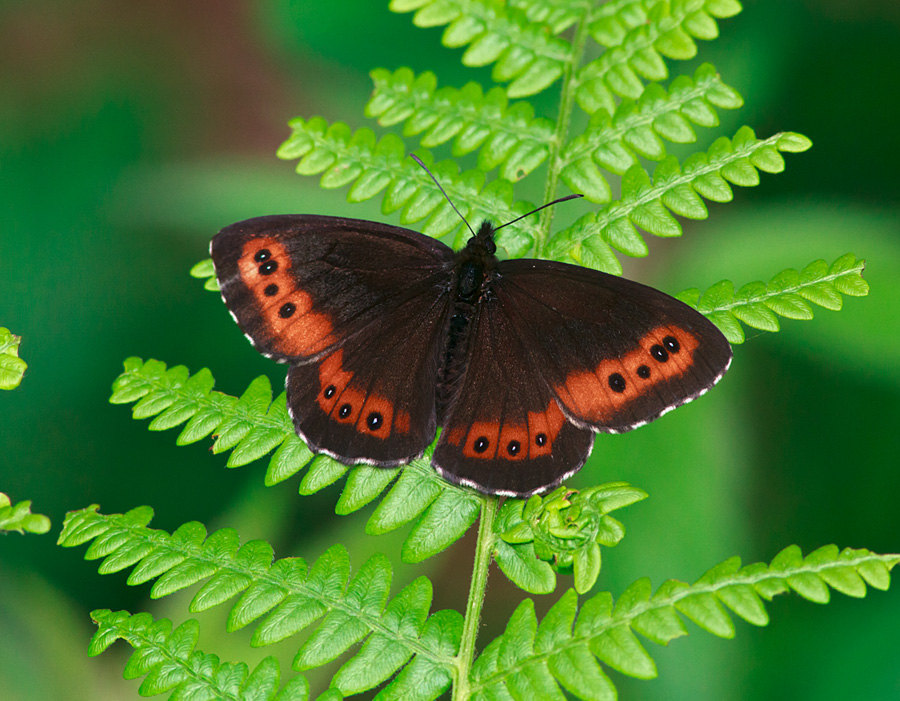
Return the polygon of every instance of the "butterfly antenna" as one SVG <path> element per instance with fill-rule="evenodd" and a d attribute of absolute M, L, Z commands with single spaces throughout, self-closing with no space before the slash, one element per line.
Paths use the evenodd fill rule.
<path fill-rule="evenodd" d="M 494 228 L 494 232 L 527 217 L 543 209 L 568 200 L 584 197 L 582 194 L 572 194 L 567 196 L 557 199 L 520 216 L 513 220 Z"/>
<path fill-rule="evenodd" d="M 442 187 L 436 178 L 420 158 L 414 154 L 410 154 L 411 158 L 419 164 L 431 178 L 454 210 L 460 217 L 466 225 L 470 232 L 475 236 L 475 232 L 461 213 L 454 204 Z"/>

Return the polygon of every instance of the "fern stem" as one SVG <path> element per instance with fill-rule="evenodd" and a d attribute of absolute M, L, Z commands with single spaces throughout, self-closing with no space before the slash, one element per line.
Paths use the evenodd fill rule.
<path fill-rule="evenodd" d="M 495 537 L 493 525 L 499 502 L 497 498 L 485 496 L 481 500 L 481 511 L 473 569 L 460 646 L 455 668 L 456 676 L 452 694 L 452 701 L 462 701 L 470 697 L 470 671 L 474 660 L 475 646 L 487 583 L 489 567 L 492 557 Z"/>
<path fill-rule="evenodd" d="M 571 58 L 565 69 L 561 90 L 560 105 L 553 136 L 550 142 L 550 151 L 548 159 L 548 175 L 543 198 L 544 204 L 556 198 L 556 193 L 562 168 L 561 159 L 562 150 L 566 143 L 574 106 L 577 83 L 576 79 L 577 69 L 581 62 L 589 32 L 588 16 L 590 12 L 590 5 L 585 5 L 581 19 L 576 26 L 572 46 Z M 549 207 L 541 213 L 534 241 L 534 249 L 535 257 L 542 257 L 545 244 L 550 234 L 554 207 Z"/>

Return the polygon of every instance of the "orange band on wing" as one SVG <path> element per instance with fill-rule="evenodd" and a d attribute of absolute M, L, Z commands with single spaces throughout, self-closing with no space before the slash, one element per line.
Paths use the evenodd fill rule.
<path fill-rule="evenodd" d="M 325 358 L 319 366 L 319 379 L 320 387 L 317 397 L 317 404 L 329 418 L 342 424 L 352 424 L 357 432 L 384 440 L 394 431 L 401 433 L 408 433 L 410 429 L 410 415 L 404 411 L 395 412 L 392 402 L 382 396 L 372 393 L 366 394 L 358 389 L 349 386 L 355 373 L 343 369 L 343 349 L 339 349 Z"/>
<path fill-rule="evenodd" d="M 274 238 L 251 238 L 244 245 L 238 267 L 242 281 L 254 296 L 271 337 L 273 350 L 286 355 L 297 356 L 311 356 L 323 350 L 335 342 L 331 320 L 326 314 L 312 311 L 313 301 L 308 293 L 297 287 L 295 278 L 290 272 L 291 260 L 284 246 Z"/>
<path fill-rule="evenodd" d="M 658 384 L 680 376 L 689 371 L 693 362 L 693 355 L 700 342 L 693 334 L 674 326 L 662 326 L 652 330 L 639 341 L 639 347 L 620 358 L 601 361 L 593 371 L 589 370 L 570 373 L 567 377 L 565 383 L 554 388 L 561 401 L 573 413 L 593 423 L 600 423 L 610 420 L 622 406 L 636 399 Z"/>
<path fill-rule="evenodd" d="M 551 455 L 554 442 L 566 420 L 555 400 L 551 400 L 546 410 L 537 412 L 528 412 L 527 423 L 505 424 L 501 426 L 498 422 L 475 422 L 469 427 L 455 427 L 447 432 L 448 443 L 459 446 L 465 442 L 461 449 L 465 458 L 492 459 L 496 458 L 517 461 Z"/>

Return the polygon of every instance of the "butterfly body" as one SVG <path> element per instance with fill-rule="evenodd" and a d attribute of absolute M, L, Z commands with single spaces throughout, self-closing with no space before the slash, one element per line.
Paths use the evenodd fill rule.
<path fill-rule="evenodd" d="M 730 346 L 718 330 L 698 312 L 660 292 L 631 281 L 566 264 L 539 260 L 498 260 L 492 225 L 486 221 L 459 252 L 417 232 L 368 221 L 308 215 L 281 215 L 252 219 L 226 227 L 212 240 L 211 251 L 224 301 L 249 340 L 264 354 L 291 365 L 287 378 L 287 403 L 297 432 L 314 449 L 349 464 L 399 465 L 421 455 L 442 426 L 432 464 L 446 479 L 491 493 L 523 496 L 553 487 L 579 469 L 589 456 L 595 431 L 618 432 L 637 427 L 702 394 L 723 375 L 731 360 Z"/>

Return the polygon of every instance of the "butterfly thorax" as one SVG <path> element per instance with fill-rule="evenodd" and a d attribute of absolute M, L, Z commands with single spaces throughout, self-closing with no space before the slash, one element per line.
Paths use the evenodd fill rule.
<path fill-rule="evenodd" d="M 476 308 L 489 292 L 491 282 L 495 277 L 498 260 L 495 255 L 496 245 L 493 240 L 494 226 L 488 221 L 484 221 L 476 234 L 469 239 L 466 246 L 456 253 L 452 287 L 453 305 L 447 333 L 447 340 L 440 370 L 437 397 L 438 419 L 440 423 L 453 397 L 454 392 L 465 366 L 471 328 L 471 321 L 475 316 Z"/>

